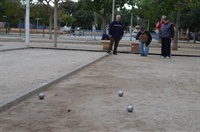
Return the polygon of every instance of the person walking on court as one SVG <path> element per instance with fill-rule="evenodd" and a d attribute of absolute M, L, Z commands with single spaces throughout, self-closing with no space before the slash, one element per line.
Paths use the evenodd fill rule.
<path fill-rule="evenodd" d="M 147 31 L 146 31 L 144 27 L 140 27 L 140 31 L 138 33 L 136 37 L 136 40 L 139 40 L 140 54 L 142 56 L 147 56 L 149 52 L 149 44 L 151 43 L 152 39 L 152 38 L 151 34 Z"/>
<path fill-rule="evenodd" d="M 119 42 L 122 38 L 124 34 L 124 29 L 122 23 L 120 22 L 121 18 L 121 15 L 116 15 L 116 20 L 112 22 L 111 23 L 109 28 L 109 32 L 110 40 L 109 47 L 107 51 L 107 53 L 110 53 L 112 49 L 113 45 L 113 44 L 115 41 L 113 53 L 115 55 L 117 55 L 117 50 Z"/>
<path fill-rule="evenodd" d="M 174 28 L 173 24 L 169 22 L 169 18 L 168 17 L 164 17 L 164 19 L 163 17 L 164 23 L 161 28 L 161 58 L 167 58 L 167 59 L 171 58 L 171 40 L 175 39 L 174 38 Z"/>

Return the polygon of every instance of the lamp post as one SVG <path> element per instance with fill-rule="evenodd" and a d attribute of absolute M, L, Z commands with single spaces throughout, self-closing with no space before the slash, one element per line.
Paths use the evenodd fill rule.
<path fill-rule="evenodd" d="M 138 17 L 137 17 L 137 24 L 138 26 L 140 22 L 140 18 Z"/>
<path fill-rule="evenodd" d="M 132 19 L 133 13 L 131 13 L 131 19 L 130 24 L 131 22 L 130 27 L 130 41 L 132 41 Z"/>
<path fill-rule="evenodd" d="M 26 0 L 26 19 L 25 32 L 25 42 L 27 46 L 28 48 L 29 46 L 29 39 L 30 35 L 29 37 L 30 33 L 30 1 L 28 0 Z"/>
<path fill-rule="evenodd" d="M 150 22 L 148 18 L 147 29 L 148 32 L 149 30 L 149 28 Z"/>
<path fill-rule="evenodd" d="M 37 21 L 37 28 L 38 30 L 38 26 L 40 18 L 35 18 Z"/>
<path fill-rule="evenodd" d="M 112 9 L 112 21 L 114 21 L 114 16 L 115 4 L 115 0 L 113 0 Z"/>
<path fill-rule="evenodd" d="M 96 22 L 97 24 L 96 20 L 97 22 L 96 17 L 96 11 L 94 11 L 95 21 L 94 19 L 94 24 L 92 30 L 93 30 L 94 40 L 96 40 Z M 94 2 L 94 0 L 91 0 L 91 2 Z"/>

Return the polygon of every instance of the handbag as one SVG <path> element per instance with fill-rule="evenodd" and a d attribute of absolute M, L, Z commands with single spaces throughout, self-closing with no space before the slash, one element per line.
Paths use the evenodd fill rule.
<path fill-rule="evenodd" d="M 146 33 L 144 34 L 142 34 L 139 36 L 139 40 L 144 43 L 147 43 L 148 39 L 148 37 Z"/>

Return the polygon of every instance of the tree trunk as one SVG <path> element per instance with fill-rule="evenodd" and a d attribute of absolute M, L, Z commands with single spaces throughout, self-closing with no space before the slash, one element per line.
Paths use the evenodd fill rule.
<path fill-rule="evenodd" d="M 6 33 L 9 33 L 11 28 L 10 27 L 10 23 L 8 23 L 8 26 L 6 28 Z"/>
<path fill-rule="evenodd" d="M 51 13 L 50 13 L 49 26 L 49 39 L 52 39 L 52 18 L 53 18 Z"/>
<path fill-rule="evenodd" d="M 194 34 L 193 43 L 196 43 L 196 27 L 194 30 Z"/>
<path fill-rule="evenodd" d="M 45 37 L 44 26 L 44 22 L 43 25 L 43 37 Z"/>
<path fill-rule="evenodd" d="M 178 1 L 178 9 L 176 21 L 175 31 L 174 42 L 173 40 L 172 50 L 178 50 L 178 35 L 180 20 L 181 10 L 182 2 L 180 1 Z"/>
<path fill-rule="evenodd" d="M 86 35 L 88 34 L 85 35 L 85 26 L 86 24 L 84 22 L 83 27 L 83 34 L 82 32 L 83 36 L 88 36 Z M 79 31 L 79 36 L 80 34 L 80 29 Z"/>
<path fill-rule="evenodd" d="M 109 16 L 110 15 L 106 15 L 108 14 L 104 11 L 102 12 L 95 12 L 97 13 L 102 17 L 103 21 L 102 25 L 101 26 L 101 30 L 104 35 L 106 32 L 106 28 L 107 20 Z"/>
<path fill-rule="evenodd" d="M 107 26 L 106 27 L 107 23 L 106 24 L 108 16 L 105 12 L 104 15 L 101 17 L 103 18 L 102 31 L 103 34 L 106 34 L 106 30 Z"/>
<path fill-rule="evenodd" d="M 190 38 L 189 33 L 189 29 L 187 27 L 186 34 L 188 39 L 187 39 L 189 43 L 190 39 L 189 36 Z"/>
<path fill-rule="evenodd" d="M 61 33 L 61 20 L 59 20 L 58 31 L 59 29 L 59 36 Z"/>
<path fill-rule="evenodd" d="M 57 47 L 57 7 L 58 3 L 57 0 L 55 0 L 54 7 L 54 47 Z"/>
<path fill-rule="evenodd" d="M 106 34 L 106 24 L 107 18 L 105 14 L 103 17 L 102 32 L 104 34 Z"/>
<path fill-rule="evenodd" d="M 19 29 L 20 37 L 22 35 L 21 30 L 21 20 L 19 20 Z"/>

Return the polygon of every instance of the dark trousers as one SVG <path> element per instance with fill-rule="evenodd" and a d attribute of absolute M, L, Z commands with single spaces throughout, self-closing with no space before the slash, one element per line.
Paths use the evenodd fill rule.
<path fill-rule="evenodd" d="M 171 55 L 171 39 L 169 38 L 162 38 L 161 52 L 161 56 L 167 57 L 166 56 L 170 57 Z"/>
<path fill-rule="evenodd" d="M 119 42 L 121 39 L 122 38 L 110 38 L 109 49 L 108 47 L 108 52 L 111 52 L 113 45 L 114 41 L 115 42 L 114 49 L 113 53 L 117 53 L 117 50 Z"/>

